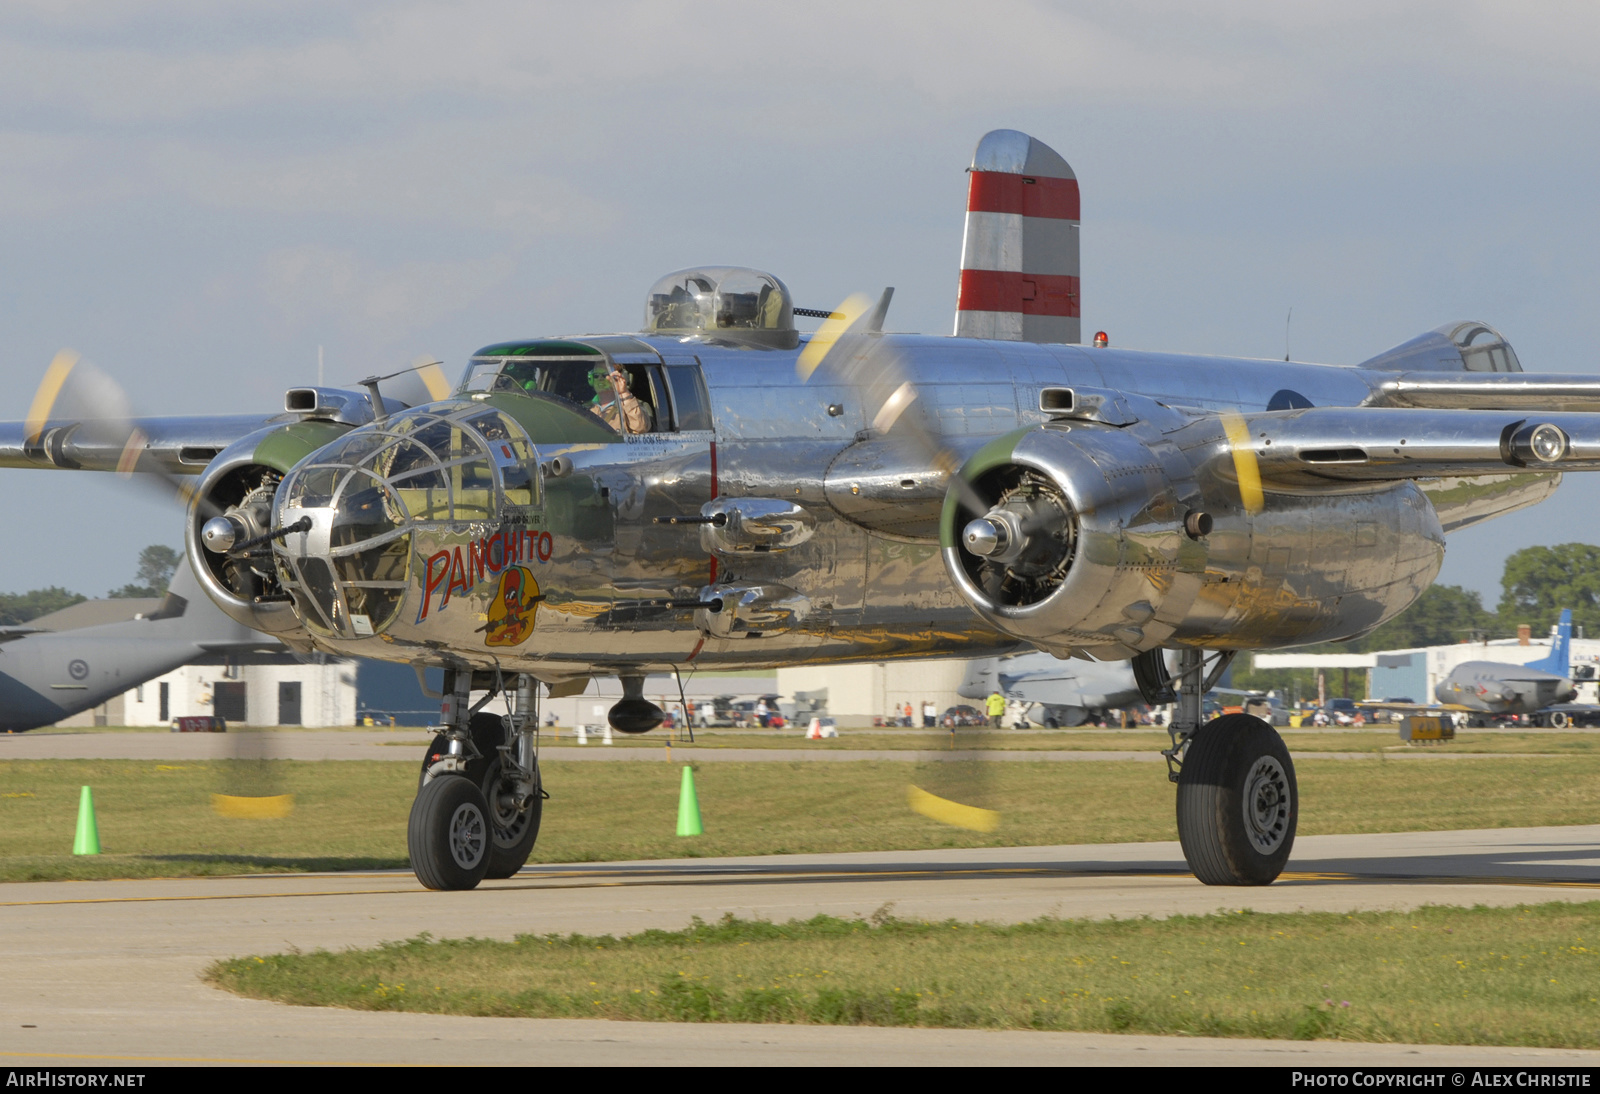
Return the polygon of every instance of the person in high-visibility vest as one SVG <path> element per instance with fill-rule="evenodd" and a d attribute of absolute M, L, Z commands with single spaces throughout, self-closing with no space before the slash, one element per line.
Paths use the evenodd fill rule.
<path fill-rule="evenodd" d="M 1006 700 L 997 689 L 987 697 L 986 706 L 991 728 L 1001 728 L 1002 720 L 1006 706 Z"/>

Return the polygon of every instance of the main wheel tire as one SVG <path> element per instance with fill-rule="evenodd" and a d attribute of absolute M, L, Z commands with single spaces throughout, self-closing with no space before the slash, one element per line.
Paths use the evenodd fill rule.
<path fill-rule="evenodd" d="M 536 768 L 535 794 L 524 810 L 517 810 L 512 799 L 516 787 L 504 778 L 498 746 L 505 741 L 504 721 L 500 715 L 481 712 L 472 717 L 468 728 L 480 756 L 467 762 L 465 777 L 479 787 L 488 807 L 493 836 L 486 878 L 501 879 L 515 875 L 525 864 L 537 839 L 542 817 L 542 797 Z M 430 745 L 419 776 L 419 788 L 435 755 L 443 753 L 448 741 L 446 735 L 438 734 Z"/>
<path fill-rule="evenodd" d="M 421 885 L 434 890 L 471 890 L 485 877 L 489 865 L 492 840 L 488 806 L 479 788 L 469 779 L 454 775 L 444 775 L 429 781 L 421 788 L 413 805 L 408 825 L 408 848 L 413 869 Z"/>
<path fill-rule="evenodd" d="M 504 776 L 502 762 L 497 756 L 490 764 L 480 787 L 488 806 L 492 840 L 486 877 L 493 879 L 513 877 L 527 862 L 538 836 L 542 818 L 543 795 L 536 766 L 534 792 L 524 808 L 518 809 L 515 803 L 516 783 Z"/>
<path fill-rule="evenodd" d="M 1279 734 L 1263 721 L 1251 715 L 1237 714 L 1221 716 L 1201 727 L 1187 747 L 1179 778 L 1177 796 L 1177 823 L 1185 859 L 1199 881 L 1211 885 L 1266 885 L 1278 878 L 1289 858 L 1297 825 L 1298 791 L 1292 762 Z"/>

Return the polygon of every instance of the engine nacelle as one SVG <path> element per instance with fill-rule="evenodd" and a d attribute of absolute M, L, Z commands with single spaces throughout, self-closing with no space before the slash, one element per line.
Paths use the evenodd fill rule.
<path fill-rule="evenodd" d="M 189 502 L 184 546 L 194 575 L 207 594 L 227 616 L 250 628 L 275 635 L 289 645 L 310 648 L 309 638 L 291 603 L 279 585 L 269 545 L 241 550 L 238 545 L 270 532 L 274 496 L 285 473 L 307 455 L 343 435 L 351 426 L 329 421 L 309 420 L 270 426 L 237 441 L 215 457 L 202 474 Z M 207 542 L 203 532 L 208 522 L 222 517 L 231 527 L 232 535 Z"/>
<path fill-rule="evenodd" d="M 943 558 L 952 581 L 976 612 L 996 629 L 1062 655 L 1085 650 L 1102 659 L 1125 658 L 1151 648 L 1189 645 L 1215 649 L 1272 648 L 1360 636 L 1402 611 L 1431 583 L 1443 559 L 1443 535 L 1437 515 L 1417 486 L 1409 481 L 1318 485 L 1261 483 L 1263 497 L 1245 506 L 1226 433 L 1214 417 L 1172 431 L 1080 421 L 1054 422 L 997 440 L 971 459 L 947 498 L 940 526 Z"/>
<path fill-rule="evenodd" d="M 953 488 L 942 517 L 941 534 L 946 569 L 964 597 L 987 622 L 1006 633 L 1055 650 L 1120 647 L 1128 654 L 1161 645 L 1183 614 L 1169 620 L 1162 609 L 1185 537 L 1183 494 L 1195 494 L 1192 475 L 1183 474 L 1188 464 L 1174 448 L 1166 463 L 1140 437 L 1124 429 L 1088 422 L 1054 423 L 997 441 L 977 454 L 964 471 L 977 496 Z"/>

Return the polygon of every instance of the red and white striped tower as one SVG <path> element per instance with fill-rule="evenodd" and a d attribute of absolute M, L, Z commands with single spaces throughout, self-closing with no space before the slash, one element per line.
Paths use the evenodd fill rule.
<path fill-rule="evenodd" d="M 1079 189 L 1073 170 L 1053 149 L 1021 132 L 996 129 L 979 141 L 972 160 L 955 329 L 955 336 L 1057 343 L 1081 341 L 1079 257 Z"/>

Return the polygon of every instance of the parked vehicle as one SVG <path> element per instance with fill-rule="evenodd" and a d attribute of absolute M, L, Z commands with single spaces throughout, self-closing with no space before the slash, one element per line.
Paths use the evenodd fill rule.
<path fill-rule="evenodd" d="M 1248 695 L 1243 704 L 1243 712 L 1259 718 L 1274 726 L 1287 726 L 1290 722 L 1289 712 L 1278 695 L 1274 694 Z"/>

